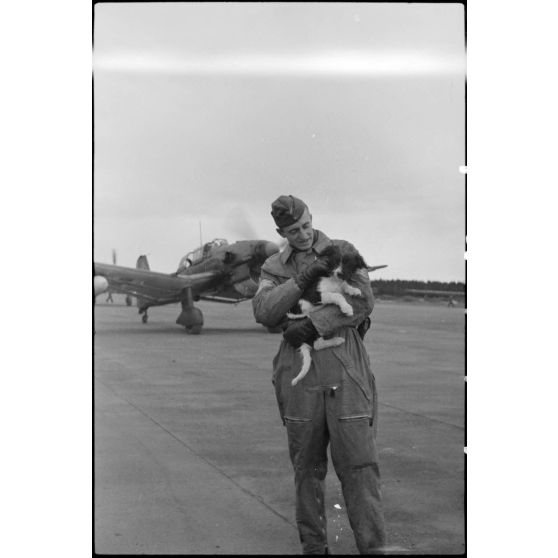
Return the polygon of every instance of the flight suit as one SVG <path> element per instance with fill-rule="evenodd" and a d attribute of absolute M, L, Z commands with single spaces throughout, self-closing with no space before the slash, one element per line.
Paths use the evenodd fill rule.
<path fill-rule="evenodd" d="M 386 541 L 381 501 L 380 478 L 375 438 L 377 423 L 377 393 L 368 355 L 356 328 L 372 311 L 373 297 L 367 272 L 361 271 L 351 284 L 361 290 L 363 297 L 345 297 L 353 308 L 354 316 L 345 316 L 336 305 L 325 305 L 311 312 L 309 316 L 320 336 L 342 336 L 345 341 L 339 346 L 312 352 L 312 364 L 306 376 L 293 387 L 290 382 L 298 373 L 302 363 L 299 351 L 283 340 L 273 361 L 273 381 L 280 413 L 287 430 L 290 457 L 295 471 L 296 519 L 304 554 L 323 554 L 327 547 L 324 489 L 327 469 L 327 447 L 329 442 L 333 465 L 341 484 L 349 519 L 360 554 L 377 553 Z M 315 240 L 311 252 L 296 252 L 289 246 L 282 252 L 269 257 L 262 267 L 260 286 L 253 300 L 253 308 L 256 321 L 271 328 L 285 322 L 285 313 L 299 300 L 302 294 L 293 277 L 315 259 L 324 248 L 333 242 L 343 250 L 354 249 L 350 243 L 340 240 L 331 241 L 325 234 L 315 230 Z"/>

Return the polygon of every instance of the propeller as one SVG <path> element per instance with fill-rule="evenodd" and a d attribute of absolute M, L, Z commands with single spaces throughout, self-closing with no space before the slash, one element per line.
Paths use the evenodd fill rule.
<path fill-rule="evenodd" d="M 252 217 L 245 207 L 238 205 L 232 208 L 227 214 L 225 218 L 225 224 L 228 229 L 241 239 L 254 239 L 265 238 L 265 235 L 260 235 L 255 225 L 254 225 Z M 287 240 L 281 237 L 273 243 L 278 247 L 281 252 L 287 245 Z M 271 248 L 267 248 L 269 251 Z"/>
<path fill-rule="evenodd" d="M 109 287 L 108 280 L 104 277 L 99 275 L 95 275 L 93 279 L 94 293 L 95 296 L 102 293 L 107 291 Z"/>
<path fill-rule="evenodd" d="M 280 241 L 279 239 L 276 243 L 278 246 L 280 251 L 281 251 L 287 246 L 288 242 L 284 237 L 280 237 Z"/>
<path fill-rule="evenodd" d="M 239 205 L 232 208 L 227 214 L 225 218 L 225 226 L 240 239 L 245 240 L 252 240 L 260 238 L 253 223 L 252 220 L 245 208 Z"/>
<path fill-rule="evenodd" d="M 267 258 L 279 251 L 278 245 L 275 243 L 267 241 L 260 241 L 255 248 L 255 259 L 257 263 L 261 265 Z"/>

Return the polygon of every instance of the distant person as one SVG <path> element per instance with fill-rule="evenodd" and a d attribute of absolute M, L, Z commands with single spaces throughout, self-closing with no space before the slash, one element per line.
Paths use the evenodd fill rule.
<path fill-rule="evenodd" d="M 262 267 L 259 289 L 252 302 L 256 321 L 268 327 L 282 326 L 284 338 L 273 361 L 273 379 L 280 414 L 287 431 L 290 457 L 295 472 L 296 518 L 303 554 L 328 554 L 324 490 L 327 467 L 327 447 L 329 443 L 334 468 L 341 483 L 348 515 L 360 554 L 380 553 L 385 543 L 384 519 L 381 502 L 380 477 L 375 439 L 377 424 L 377 393 L 369 359 L 358 329 L 371 313 L 374 301 L 369 279 L 365 271 L 359 272 L 353 285 L 361 290 L 362 297 L 345 297 L 355 313 L 351 317 L 344 315 L 337 306 L 325 305 L 313 311 L 303 319 L 289 321 L 285 315 L 298 301 L 308 286 L 331 271 L 332 263 L 320 253 L 333 242 L 343 251 L 355 248 L 345 240 L 332 240 L 312 226 L 312 217 L 305 202 L 293 196 L 280 196 L 272 205 L 271 214 L 277 226 L 277 233 L 289 242 L 285 249 L 267 259 Z M 293 387 L 290 382 L 298 373 L 302 362 L 297 349 L 303 343 L 311 343 L 320 336 L 329 337 L 333 335 L 344 337 L 344 342 L 340 346 L 312 352 L 312 365 L 306 376 Z M 366 326 L 360 329 L 364 336 Z"/>
<path fill-rule="evenodd" d="M 108 291 L 108 295 L 106 301 L 106 302 L 110 302 L 113 303 L 112 292 L 110 291 Z"/>

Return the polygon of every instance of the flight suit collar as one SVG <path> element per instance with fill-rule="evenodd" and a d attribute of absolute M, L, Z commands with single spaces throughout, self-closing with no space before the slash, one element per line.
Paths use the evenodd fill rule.
<path fill-rule="evenodd" d="M 322 232 L 316 229 L 315 230 L 315 239 L 311 249 L 314 252 L 318 255 L 328 246 L 333 242 Z M 280 257 L 282 263 L 286 264 L 291 256 L 295 251 L 290 244 L 287 244 L 286 248 L 281 252 Z"/>

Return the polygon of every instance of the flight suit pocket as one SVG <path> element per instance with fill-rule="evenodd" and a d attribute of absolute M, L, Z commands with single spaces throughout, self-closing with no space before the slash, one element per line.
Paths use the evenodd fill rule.
<path fill-rule="evenodd" d="M 304 423 L 311 422 L 311 419 L 307 418 L 293 417 L 285 415 L 284 418 L 286 423 L 291 424 Z"/>
<path fill-rule="evenodd" d="M 368 421 L 369 426 L 371 426 L 373 421 L 372 418 L 371 413 L 361 413 L 359 414 L 352 415 L 346 416 L 342 416 L 338 417 L 338 421 L 345 423 L 359 421 L 364 420 Z"/>
<path fill-rule="evenodd" d="M 288 391 L 283 394 L 284 408 L 285 412 L 284 417 L 285 420 L 304 422 L 310 421 L 312 417 L 313 403 L 313 399 L 317 396 L 314 392 L 307 390 L 302 384 L 298 384 L 295 386 L 290 386 L 290 381 L 289 383 Z"/>
<path fill-rule="evenodd" d="M 343 383 L 347 384 L 350 382 L 358 389 L 367 401 L 372 402 L 372 394 L 370 388 L 365 380 L 363 372 L 364 367 L 355 368 L 355 367 L 342 347 L 339 348 L 334 348 L 332 352 L 341 363 L 348 377 L 346 382 Z"/>
<path fill-rule="evenodd" d="M 272 379 L 274 386 L 280 414 L 284 424 L 287 416 L 293 419 L 310 420 L 311 416 L 311 400 L 312 394 L 307 392 L 302 382 L 294 386 L 291 385 L 292 378 L 294 377 L 293 370 L 298 369 L 301 361 L 292 348 L 282 346 L 273 361 L 274 373 Z"/>
<path fill-rule="evenodd" d="M 335 392 L 335 415 L 338 420 L 347 423 L 366 419 L 372 425 L 372 405 L 370 400 L 364 396 L 363 392 L 360 388 L 357 383 L 350 378 L 346 378 Z"/>
<path fill-rule="evenodd" d="M 303 470 L 308 468 L 309 464 L 313 462 L 313 454 L 311 450 L 312 440 L 313 425 L 310 419 L 286 415 L 283 420 L 287 430 L 289 450 L 290 457 L 295 469 Z"/>
<path fill-rule="evenodd" d="M 360 413 L 356 414 L 348 415 L 338 417 L 337 421 L 336 444 L 334 451 L 338 462 L 342 468 L 359 469 L 377 462 L 377 453 L 374 441 L 374 430 L 371 423 L 373 417 L 368 413 Z"/>
<path fill-rule="evenodd" d="M 272 383 L 274 386 L 276 397 L 281 418 L 284 424 L 285 404 L 286 397 L 285 393 L 286 389 L 285 382 L 290 378 L 290 371 L 292 364 L 292 354 L 281 346 L 272 363 L 273 367 Z"/>

